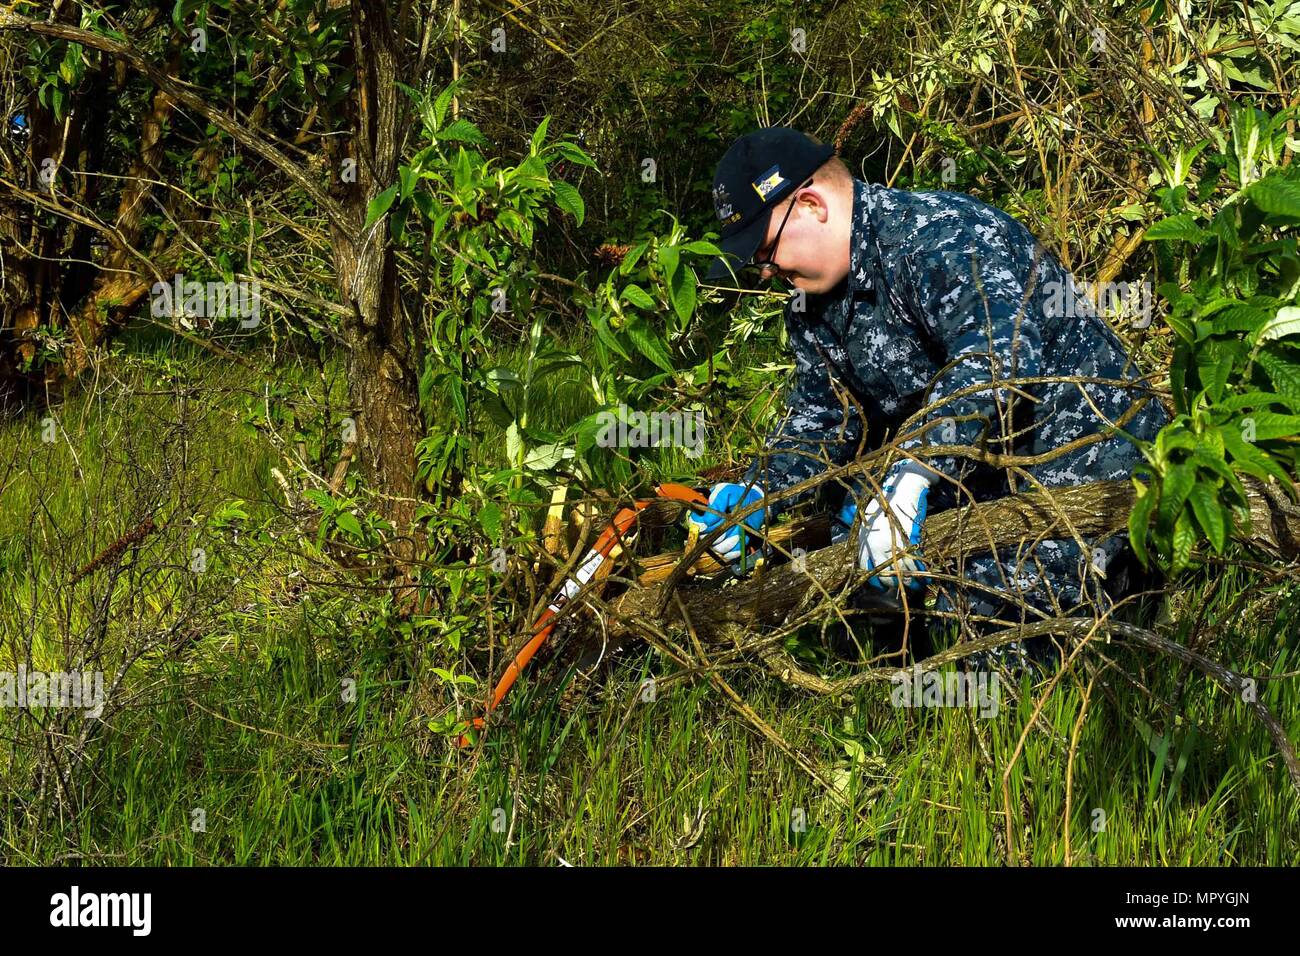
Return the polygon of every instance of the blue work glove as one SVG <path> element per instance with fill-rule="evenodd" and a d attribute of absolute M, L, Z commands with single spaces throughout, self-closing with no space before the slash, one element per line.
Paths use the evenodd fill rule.
<path fill-rule="evenodd" d="M 927 570 L 919 557 L 921 526 L 926 515 L 928 492 L 936 476 L 912 460 L 907 459 L 892 468 L 881 491 L 888 509 L 883 507 L 880 497 L 874 498 L 864 511 L 859 533 L 859 567 L 869 571 L 889 563 L 897 555 L 902 555 L 889 571 L 870 577 L 868 583 L 878 589 L 897 588 L 900 572 L 909 590 L 917 591 L 923 588 L 925 580 L 911 576 L 908 572 Z M 856 504 L 851 498 L 840 512 L 839 520 L 850 526 L 856 513 Z M 889 518 L 891 513 L 897 518 L 897 528 Z M 899 528 L 908 538 L 900 539 Z"/>
<path fill-rule="evenodd" d="M 715 530 L 727 520 L 727 515 L 747 507 L 764 497 L 763 489 L 755 484 L 749 486 L 733 483 L 718 483 L 712 487 L 708 500 L 708 511 L 703 514 L 691 513 L 687 515 L 688 528 L 694 536 L 702 537 Z M 746 517 L 743 522 L 730 528 L 713 542 L 712 548 L 715 553 L 729 562 L 736 562 L 745 552 L 748 539 L 745 526 L 754 531 L 761 530 L 766 510 L 765 506 Z"/>
<path fill-rule="evenodd" d="M 847 495 L 844 504 L 832 522 L 831 535 L 832 544 L 844 541 L 848 536 L 852 528 L 857 512 L 857 504 L 852 495 Z"/>

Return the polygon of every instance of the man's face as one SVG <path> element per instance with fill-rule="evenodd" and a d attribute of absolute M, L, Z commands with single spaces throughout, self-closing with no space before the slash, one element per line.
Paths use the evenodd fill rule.
<path fill-rule="evenodd" d="M 828 190 L 815 183 L 810 186 L 803 187 L 772 209 L 764 241 L 755 255 L 753 263 L 764 263 L 760 275 L 765 279 L 779 275 L 799 290 L 815 294 L 827 293 L 845 277 L 849 267 L 849 245 L 848 212 L 839 212 Z M 774 255 L 775 265 L 768 262 Z"/>

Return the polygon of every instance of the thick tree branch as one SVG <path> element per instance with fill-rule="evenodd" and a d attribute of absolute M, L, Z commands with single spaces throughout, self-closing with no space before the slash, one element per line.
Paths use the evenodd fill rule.
<path fill-rule="evenodd" d="M 955 567 L 957 559 L 1042 539 L 1066 537 L 1071 524 L 1087 539 L 1102 539 L 1125 530 L 1136 490 L 1127 482 L 1100 482 L 1052 489 L 1050 498 L 1037 491 L 935 513 L 925 522 L 921 548 L 931 572 Z M 866 576 L 856 569 L 856 542 L 851 539 L 804 555 L 804 572 L 789 563 L 760 570 L 728 590 L 726 600 L 720 600 L 716 586 L 683 589 L 683 603 L 701 639 L 716 639 L 735 626 L 745 628 L 779 625 L 800 607 L 811 587 L 833 594 L 856 582 L 849 578 Z M 1262 482 L 1247 475 L 1244 479 L 1251 511 L 1251 530 L 1239 539 L 1282 560 L 1300 557 L 1300 514 L 1279 505 Z M 668 574 L 673 564 L 672 556 L 657 556 L 642 561 L 641 587 L 632 588 L 611 604 L 611 634 L 630 633 L 633 621 L 656 619 L 655 609 L 665 604 L 665 591 L 674 585 Z M 771 536 L 771 542 L 788 551 L 792 534 L 808 533 L 806 527 Z M 708 573 L 719 566 L 706 556 L 697 561 L 695 570 Z M 663 619 L 678 619 L 675 602 L 668 602 Z"/>

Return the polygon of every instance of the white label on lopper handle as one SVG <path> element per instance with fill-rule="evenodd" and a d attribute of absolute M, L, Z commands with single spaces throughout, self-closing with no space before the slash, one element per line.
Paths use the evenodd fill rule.
<path fill-rule="evenodd" d="M 565 583 L 562 588 L 560 597 L 548 607 L 556 614 L 570 600 L 577 595 L 583 586 L 590 581 L 604 561 L 606 557 L 593 549 L 583 563 Z"/>

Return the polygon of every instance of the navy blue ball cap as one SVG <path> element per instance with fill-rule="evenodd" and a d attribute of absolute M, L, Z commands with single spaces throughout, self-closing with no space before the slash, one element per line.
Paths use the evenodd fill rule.
<path fill-rule="evenodd" d="M 722 157 L 715 171 L 712 194 L 721 230 L 718 244 L 725 255 L 714 259 L 705 281 L 715 282 L 748 265 L 764 240 L 772 208 L 800 186 L 835 153 L 834 147 L 796 130 L 784 127 L 766 127 L 739 137 Z"/>

